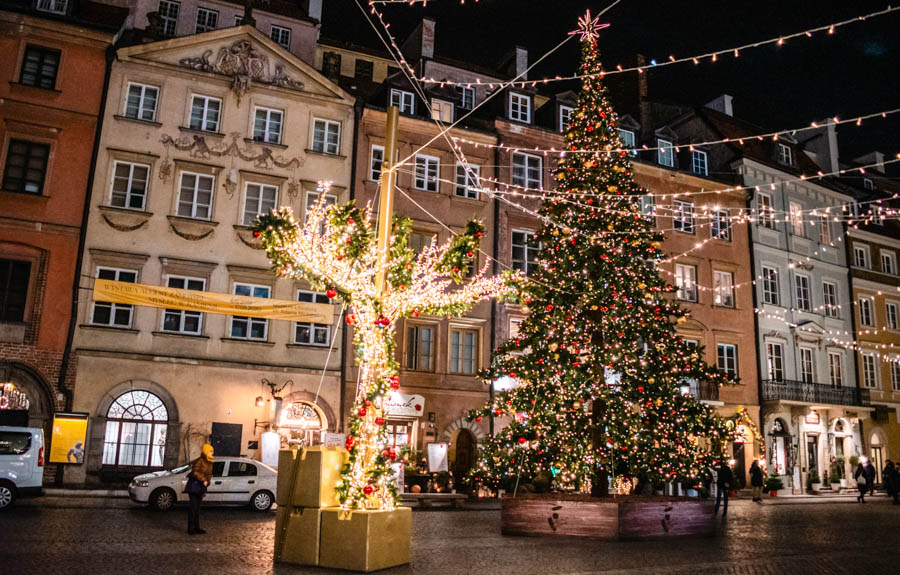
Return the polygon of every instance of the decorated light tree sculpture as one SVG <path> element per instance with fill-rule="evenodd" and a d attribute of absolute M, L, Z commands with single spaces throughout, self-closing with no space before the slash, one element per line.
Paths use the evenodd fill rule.
<path fill-rule="evenodd" d="M 255 232 L 265 246 L 268 257 L 280 275 L 306 279 L 314 289 L 325 290 L 328 297 L 341 299 L 347 307 L 345 322 L 355 330 L 353 340 L 359 364 L 359 380 L 345 445 L 350 457 L 338 489 L 343 506 L 352 509 L 390 510 L 396 506 L 396 489 L 391 480 L 391 463 L 398 456 L 393 449 L 386 447 L 384 400 L 389 391 L 399 388 L 398 366 L 395 357 L 395 323 L 401 318 L 420 315 L 449 316 L 462 314 L 482 300 L 506 294 L 513 276 L 487 276 L 488 265 L 471 275 L 483 230 L 481 222 L 470 221 L 464 232 L 457 235 L 449 243 L 439 246 L 433 243 L 417 254 L 408 243 L 409 219 L 394 216 L 387 255 L 379 250 L 371 209 L 361 210 L 352 203 L 338 206 L 326 206 L 324 193 L 308 211 L 305 223 L 298 222 L 290 209 L 284 207 L 259 219 Z M 379 286 L 379 276 L 383 278 L 384 287 Z"/>
<path fill-rule="evenodd" d="M 648 193 L 634 181 L 631 162 L 618 137 L 617 118 L 604 90 L 595 34 L 601 26 L 589 15 L 581 20 L 583 86 L 566 135 L 566 148 L 574 152 L 563 157 L 554 175 L 558 186 L 539 211 L 545 225 L 534 240 L 539 244 L 538 266 L 524 287 L 524 302 L 530 311 L 517 336 L 500 348 L 487 378 L 518 380 L 518 387 L 497 394 L 491 403 L 469 415 L 478 420 L 490 416 L 507 418 L 509 425 L 485 441 L 473 477 L 491 486 L 512 488 L 517 482 L 550 485 L 559 490 L 580 490 L 591 484 L 593 495 L 605 495 L 608 475 L 645 476 L 652 481 L 695 480 L 704 475 L 713 455 L 729 438 L 727 423 L 710 408 L 682 391 L 693 381 L 713 386 L 732 383 L 724 373 L 702 361 L 702 351 L 677 335 L 673 324 L 684 322 L 686 314 L 671 298 L 674 288 L 661 279 L 655 267 L 665 256 L 661 249 L 662 236 L 641 212 L 641 198 Z"/>

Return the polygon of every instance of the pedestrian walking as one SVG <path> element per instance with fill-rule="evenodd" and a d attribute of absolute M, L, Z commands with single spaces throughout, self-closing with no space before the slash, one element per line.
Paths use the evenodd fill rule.
<path fill-rule="evenodd" d="M 761 492 L 763 484 L 763 475 L 762 470 L 759 465 L 758 461 L 754 460 L 749 471 L 751 480 L 752 494 L 752 501 L 757 502 L 761 502 Z"/>
<path fill-rule="evenodd" d="M 193 464 L 183 491 L 189 495 L 190 502 L 188 520 L 188 534 L 203 534 L 207 532 L 200 527 L 199 515 L 201 502 L 207 490 L 212 476 L 214 448 L 207 443 L 202 446 L 202 454 Z"/>
<path fill-rule="evenodd" d="M 716 484 L 717 486 L 716 501 L 714 509 L 714 515 L 717 514 L 722 500 L 724 497 L 723 517 L 727 516 L 729 492 L 733 484 L 733 473 L 731 469 L 725 461 L 721 461 L 716 471 Z"/>
<path fill-rule="evenodd" d="M 875 468 L 869 460 L 865 458 L 865 468 L 867 483 L 868 481 L 869 494 L 874 496 L 875 487 L 877 472 Z"/>
<path fill-rule="evenodd" d="M 883 484 L 887 492 L 888 496 L 893 498 L 893 502 L 895 505 L 900 504 L 900 471 L 892 460 L 887 460 L 885 467 L 882 473 Z"/>
<path fill-rule="evenodd" d="M 854 477 L 857 482 L 857 486 L 860 494 L 857 497 L 857 501 L 861 503 L 865 503 L 864 497 L 868 489 L 867 474 L 864 465 L 861 461 L 855 470 Z"/>

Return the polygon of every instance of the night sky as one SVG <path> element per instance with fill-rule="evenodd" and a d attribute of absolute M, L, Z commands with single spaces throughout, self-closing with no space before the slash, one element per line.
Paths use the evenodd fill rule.
<path fill-rule="evenodd" d="M 900 11 L 840 28 L 831 37 L 823 32 L 810 38 L 798 38 L 781 47 L 769 46 L 743 51 L 738 59 L 728 56 L 697 66 L 685 63 L 650 72 L 649 98 L 700 106 L 723 92 L 734 96 L 735 115 L 772 130 L 798 127 L 834 114 L 844 118 L 900 107 Z M 670 53 L 681 58 L 800 31 L 887 8 L 888 0 L 821 1 L 761 0 L 623 0 L 602 17 L 613 25 L 601 33 L 600 44 L 607 69 L 633 60 L 637 52 L 664 62 Z M 426 8 L 404 4 L 381 7 L 393 34 L 401 41 L 425 14 L 436 20 L 436 54 L 492 66 L 515 45 L 527 46 L 531 63 L 561 41 L 588 7 L 595 14 L 614 1 L 554 0 L 473 0 L 431 0 Z M 876 149 L 891 157 L 900 151 L 900 114 L 888 119 L 870 120 L 859 129 L 851 124 L 838 129 L 842 158 L 849 159 Z M 353 0 L 325 0 L 323 34 L 371 46 L 381 45 Z M 532 72 L 530 78 L 568 74 L 576 70 L 579 56 L 577 42 L 571 41 Z"/>

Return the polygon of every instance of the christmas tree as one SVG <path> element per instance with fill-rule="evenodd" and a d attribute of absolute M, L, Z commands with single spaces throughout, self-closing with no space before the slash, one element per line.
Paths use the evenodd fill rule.
<path fill-rule="evenodd" d="M 582 20 L 582 62 L 583 86 L 566 135 L 567 153 L 555 172 L 557 187 L 539 211 L 544 225 L 534 240 L 540 244 L 539 265 L 521 291 L 528 314 L 516 338 L 501 346 L 486 379 L 513 378 L 520 386 L 497 394 L 488 406 L 469 415 L 477 421 L 490 416 L 508 418 L 509 425 L 483 443 L 482 457 L 472 473 L 474 479 L 495 488 L 527 483 L 562 490 L 583 490 L 590 484 L 593 495 L 606 495 L 609 475 L 629 477 L 644 475 L 651 481 L 696 480 L 706 475 L 714 453 L 720 451 L 730 436 L 725 421 L 681 389 L 690 379 L 719 385 L 731 383 L 723 372 L 702 362 L 702 351 L 677 335 L 673 324 L 683 322 L 686 314 L 670 298 L 674 288 L 660 278 L 655 265 L 664 258 L 660 236 L 639 206 L 646 192 L 634 180 L 628 153 L 621 149 L 616 117 L 602 85 L 596 35 L 599 25 L 588 17 Z"/>
<path fill-rule="evenodd" d="M 290 209 L 285 207 L 259 218 L 254 233 L 262 242 L 276 271 L 283 276 L 306 279 L 314 289 L 325 291 L 328 297 L 343 301 L 347 310 L 345 322 L 354 328 L 353 340 L 360 372 L 356 398 L 351 412 L 345 446 L 350 455 L 338 490 L 342 506 L 353 509 L 394 509 L 397 495 L 390 466 L 398 455 L 393 448 L 387 447 L 384 402 L 389 393 L 400 388 L 394 341 L 395 324 L 400 318 L 420 315 L 447 316 L 460 315 L 480 301 L 505 294 L 514 275 L 487 276 L 487 264 L 469 277 L 483 232 L 483 224 L 470 220 L 465 230 L 443 245 L 432 244 L 417 254 L 409 244 L 410 222 L 409 218 L 393 217 L 388 253 L 379 250 L 371 209 L 361 210 L 352 203 L 332 207 L 325 204 L 326 189 L 320 188 L 319 201 L 308 209 L 305 223 L 298 222 Z M 378 277 L 385 277 L 385 289 L 378 289 Z"/>

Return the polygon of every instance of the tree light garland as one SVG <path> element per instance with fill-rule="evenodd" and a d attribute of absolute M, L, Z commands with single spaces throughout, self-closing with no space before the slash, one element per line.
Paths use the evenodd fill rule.
<path fill-rule="evenodd" d="M 359 382 L 345 446 L 350 455 L 338 489 L 342 506 L 352 509 L 390 510 L 396 507 L 396 488 L 391 478 L 390 464 L 398 457 L 395 450 L 386 446 L 386 436 L 384 400 L 389 391 L 398 389 L 399 381 L 394 338 L 395 324 L 400 318 L 423 315 L 448 316 L 460 315 L 482 300 L 510 294 L 517 280 L 517 274 L 507 272 L 500 276 L 487 276 L 489 264 L 467 279 L 484 229 L 480 222 L 470 220 L 465 231 L 446 244 L 438 246 L 433 242 L 418 255 L 409 245 L 410 223 L 407 218 L 394 217 L 389 254 L 379 253 L 370 205 L 364 212 L 351 204 L 328 206 L 325 200 L 329 184 L 319 184 L 319 201 L 309 209 L 305 223 L 298 223 L 290 208 L 283 207 L 269 215 L 260 217 L 253 233 L 263 241 L 268 257 L 280 275 L 308 280 L 314 289 L 326 291 L 329 297 L 342 299 L 348 310 L 345 321 L 354 328 L 354 343 L 360 368 Z M 380 272 L 386 273 L 386 287 L 380 294 L 376 288 L 375 278 Z"/>

